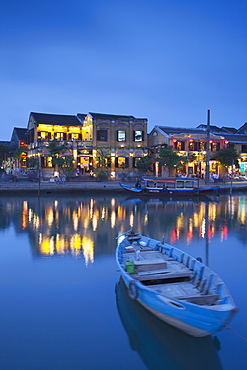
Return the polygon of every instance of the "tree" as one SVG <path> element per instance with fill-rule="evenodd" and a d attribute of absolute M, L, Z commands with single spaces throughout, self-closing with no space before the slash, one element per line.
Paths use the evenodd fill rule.
<path fill-rule="evenodd" d="M 108 179 L 110 176 L 110 167 L 109 169 L 110 163 L 110 151 L 104 152 L 100 149 L 98 150 L 97 151 L 97 168 L 94 169 L 96 176 L 101 181 L 108 180 Z"/>
<path fill-rule="evenodd" d="M 72 162 L 73 164 L 73 159 L 72 155 L 68 155 L 64 156 L 63 155 L 68 149 L 68 144 L 69 143 L 65 142 L 61 145 L 57 140 L 53 140 L 48 144 L 47 148 L 52 158 L 52 162 L 53 168 L 54 166 L 56 170 L 62 170 L 60 169 L 64 168 L 68 170 L 71 170 Z"/>
<path fill-rule="evenodd" d="M 3 160 L 7 157 L 7 155 L 9 152 L 9 147 L 6 145 L 2 143 L 0 145 L 0 164 L 2 165 Z"/>
<path fill-rule="evenodd" d="M 231 166 L 234 164 L 238 167 L 239 167 L 238 158 L 239 160 L 240 156 L 238 152 L 236 150 L 233 145 L 229 145 L 229 146 L 218 151 L 218 152 L 211 156 L 211 159 L 218 161 L 224 166 L 227 167 Z"/>
<path fill-rule="evenodd" d="M 168 167 L 169 175 L 171 170 L 177 168 L 182 168 L 185 162 L 186 164 L 188 161 L 187 157 L 178 155 L 178 151 L 173 149 L 171 146 L 167 146 L 169 147 L 161 148 L 159 150 L 159 158 L 158 156 L 159 167 L 164 166 Z"/>
<path fill-rule="evenodd" d="M 26 166 L 26 162 L 23 161 L 26 160 L 28 150 L 26 148 L 20 147 L 18 149 L 14 151 L 13 156 L 15 158 L 19 160 L 20 161 L 19 164 L 21 164 L 21 168 L 23 166 Z"/>
<path fill-rule="evenodd" d="M 136 166 L 138 170 L 138 171 L 142 172 L 146 173 L 144 172 L 152 171 L 152 162 L 153 164 L 152 156 L 149 154 L 141 158 L 137 161 L 136 162 Z"/>

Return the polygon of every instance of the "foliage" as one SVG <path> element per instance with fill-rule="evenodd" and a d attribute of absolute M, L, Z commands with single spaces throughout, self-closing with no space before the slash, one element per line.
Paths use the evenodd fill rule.
<path fill-rule="evenodd" d="M 98 166 L 100 168 L 107 168 L 109 167 L 110 157 L 110 151 L 104 152 L 100 149 L 98 150 L 97 151 L 97 156 L 96 154 L 97 158 Z"/>
<path fill-rule="evenodd" d="M 152 162 L 152 157 L 149 153 L 148 155 L 141 158 L 137 161 L 136 162 L 136 168 L 137 168 L 139 172 L 143 172 L 152 171 L 152 166 L 153 160 Z"/>
<path fill-rule="evenodd" d="M 60 144 L 57 140 L 53 140 L 48 144 L 47 148 L 50 153 L 52 157 L 57 157 L 57 156 L 65 153 L 65 152 L 68 148 L 68 144 L 69 143 L 65 142 L 62 144 Z"/>
<path fill-rule="evenodd" d="M 20 148 L 22 147 L 18 148 L 18 149 L 14 151 L 13 156 L 14 158 L 21 159 L 23 153 L 26 153 L 27 155 L 28 150 L 24 148 Z"/>
<path fill-rule="evenodd" d="M 56 168 L 57 169 L 65 171 L 65 170 L 70 172 L 74 170 L 73 161 L 73 157 L 72 155 L 68 155 L 64 156 L 63 155 L 68 149 L 68 144 L 69 143 L 65 142 L 61 145 L 59 141 L 53 140 L 48 144 L 47 148 L 52 158 L 52 166 Z"/>
<path fill-rule="evenodd" d="M 239 153 L 236 150 L 233 145 L 229 145 L 229 146 L 218 151 L 218 152 L 211 156 L 211 159 L 218 161 L 223 165 L 227 167 L 228 166 L 232 166 L 232 164 L 234 164 L 238 167 L 239 167 L 238 160 L 240 157 Z"/>
<path fill-rule="evenodd" d="M 161 148 L 160 147 L 158 161 L 159 162 L 159 166 L 166 166 L 170 169 L 178 168 L 182 168 L 184 163 L 190 162 L 191 160 L 190 156 L 189 158 L 187 157 L 178 155 L 178 151 L 173 149 L 174 148 L 167 146 L 169 147 Z"/>
<path fill-rule="evenodd" d="M 0 160 L 1 164 L 2 162 L 6 156 L 9 152 L 9 147 L 6 145 L 2 143 L 0 145 Z"/>
<path fill-rule="evenodd" d="M 100 181 L 104 181 L 109 179 L 110 175 L 110 170 L 108 168 L 100 167 L 99 168 L 95 168 L 94 171 L 94 172 L 96 176 Z"/>
<path fill-rule="evenodd" d="M 28 157 L 27 160 L 27 167 L 33 169 L 37 168 L 35 169 L 37 169 L 39 164 L 38 159 L 38 157 Z"/>
<path fill-rule="evenodd" d="M 98 150 L 97 151 L 97 165 L 98 167 L 94 169 L 94 172 L 96 176 L 100 181 L 104 181 L 109 179 L 110 175 L 110 151 L 104 152 L 100 149 Z"/>

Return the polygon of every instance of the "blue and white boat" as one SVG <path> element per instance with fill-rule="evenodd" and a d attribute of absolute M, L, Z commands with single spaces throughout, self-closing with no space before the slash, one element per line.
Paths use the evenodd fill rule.
<path fill-rule="evenodd" d="M 189 197 L 198 196 L 217 195 L 220 188 L 219 186 L 210 186 L 202 185 L 200 186 L 198 178 L 171 178 L 153 177 L 142 177 L 142 181 L 135 184 L 135 186 L 126 185 L 121 183 L 119 185 L 125 190 L 135 195 L 142 196 L 160 196 L 173 197 L 182 196 Z"/>
<path fill-rule="evenodd" d="M 208 267 L 197 259 L 176 248 L 169 245 L 141 235 L 130 230 L 117 238 L 118 242 L 116 253 L 116 259 L 124 282 L 127 288 L 130 298 L 137 301 L 160 319 L 190 335 L 197 337 L 204 337 L 215 333 L 226 327 L 229 323 L 237 309 L 232 297 L 227 287 L 220 277 Z"/>

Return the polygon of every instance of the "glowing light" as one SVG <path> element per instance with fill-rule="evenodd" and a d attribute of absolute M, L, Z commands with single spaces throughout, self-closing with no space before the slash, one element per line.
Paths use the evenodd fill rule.
<path fill-rule="evenodd" d="M 113 210 L 111 213 L 111 228 L 114 228 L 116 224 L 116 212 Z"/>

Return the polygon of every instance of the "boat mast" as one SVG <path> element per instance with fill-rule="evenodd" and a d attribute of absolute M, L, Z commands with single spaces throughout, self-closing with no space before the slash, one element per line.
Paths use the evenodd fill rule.
<path fill-rule="evenodd" d="M 205 182 L 207 184 L 209 184 L 209 165 L 210 153 L 209 149 L 210 137 L 210 110 L 208 110 L 207 113 L 207 122 L 206 139 L 206 165 Z"/>

